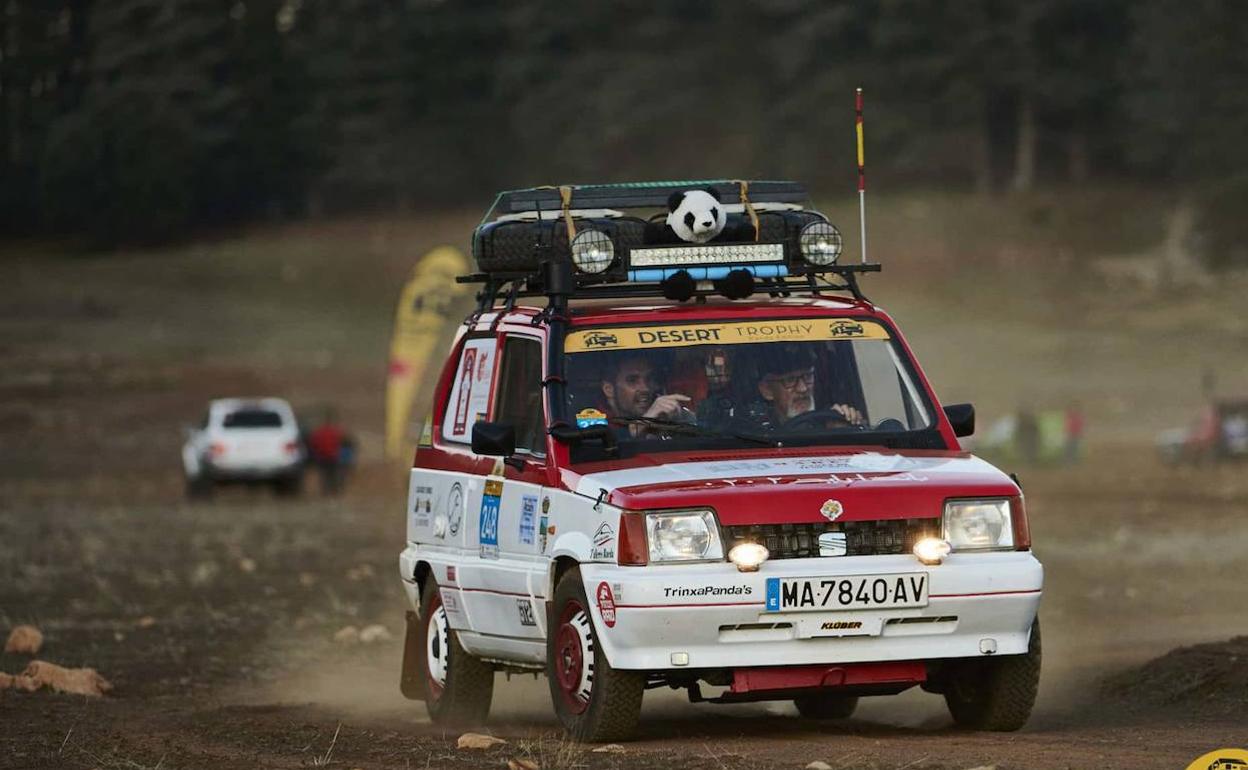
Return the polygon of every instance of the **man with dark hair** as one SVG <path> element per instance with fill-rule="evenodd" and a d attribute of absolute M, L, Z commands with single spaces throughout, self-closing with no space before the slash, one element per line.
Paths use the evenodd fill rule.
<path fill-rule="evenodd" d="M 663 386 L 655 365 L 646 355 L 637 354 L 610 362 L 604 371 L 601 387 L 612 417 L 642 417 L 675 420 L 691 397 L 679 394 L 662 394 Z"/>
<path fill-rule="evenodd" d="M 611 360 L 604 369 L 601 382 L 601 390 L 606 400 L 608 416 L 612 418 L 649 418 L 688 423 L 688 412 L 683 405 L 691 400 L 689 396 L 678 394 L 662 394 L 662 383 L 654 363 L 645 354 L 635 354 Z M 630 433 L 634 436 L 644 434 L 644 426 L 630 425 Z"/>

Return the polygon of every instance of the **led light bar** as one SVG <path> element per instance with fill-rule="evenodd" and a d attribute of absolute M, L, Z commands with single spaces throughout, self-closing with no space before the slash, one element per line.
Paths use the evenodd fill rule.
<path fill-rule="evenodd" d="M 642 283 L 657 283 L 679 272 L 686 272 L 695 280 L 715 280 L 725 278 L 732 270 L 744 270 L 757 278 L 768 278 L 783 277 L 788 275 L 787 267 L 783 265 L 727 265 L 723 266 L 653 268 L 628 271 L 628 281 Z"/>
<path fill-rule="evenodd" d="M 630 250 L 630 267 L 635 268 L 657 268 L 696 265 L 718 265 L 784 262 L 784 245 L 779 243 L 750 243 L 697 246 L 678 246 L 655 248 L 635 248 Z"/>

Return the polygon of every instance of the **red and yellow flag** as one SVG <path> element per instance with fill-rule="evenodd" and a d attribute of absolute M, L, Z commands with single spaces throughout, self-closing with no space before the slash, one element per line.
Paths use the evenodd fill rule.
<path fill-rule="evenodd" d="M 454 282 L 457 276 L 468 272 L 469 266 L 466 257 L 456 248 L 444 246 L 427 253 L 416 265 L 400 296 L 391 344 L 386 399 L 386 429 L 385 448 L 387 459 L 397 459 L 404 456 L 411 405 L 428 377 L 437 375 L 430 365 L 430 358 L 447 325 L 455 303 L 470 293 L 470 287 Z"/>

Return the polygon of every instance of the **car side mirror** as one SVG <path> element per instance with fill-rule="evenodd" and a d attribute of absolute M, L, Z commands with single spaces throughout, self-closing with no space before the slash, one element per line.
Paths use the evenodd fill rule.
<path fill-rule="evenodd" d="M 975 431 L 975 413 L 974 406 L 969 403 L 944 405 L 944 413 L 950 422 L 956 437 L 964 437 L 973 435 Z"/>
<path fill-rule="evenodd" d="M 498 456 L 508 458 L 515 454 L 516 439 L 514 426 L 507 423 L 481 421 L 474 424 L 471 436 L 471 446 L 473 453 L 481 455 Z"/>

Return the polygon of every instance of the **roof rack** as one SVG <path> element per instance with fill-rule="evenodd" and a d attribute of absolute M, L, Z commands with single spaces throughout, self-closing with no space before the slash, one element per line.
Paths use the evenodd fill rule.
<path fill-rule="evenodd" d="M 510 310 L 519 298 L 545 297 L 553 301 L 556 296 L 574 300 L 661 298 L 669 298 L 661 282 L 578 285 L 566 292 L 555 289 L 564 279 L 551 277 L 551 272 L 568 263 L 551 262 L 546 269 L 533 272 L 514 272 L 478 273 L 457 277 L 456 282 L 466 284 L 483 284 L 478 294 L 478 314 L 491 310 L 502 300 L 504 310 Z M 882 268 L 878 262 L 827 267 L 808 271 L 804 275 L 756 279 L 753 291 L 776 298 L 800 295 L 820 296 L 827 292 L 847 292 L 857 301 L 870 302 L 860 289 L 857 278 L 859 274 L 880 272 Z M 720 285 L 696 287 L 688 296 L 703 301 L 708 297 L 723 294 Z M 834 275 L 840 282 L 831 279 Z"/>
<path fill-rule="evenodd" d="M 677 190 L 697 188 L 711 188 L 725 201 L 735 200 L 740 193 L 742 180 L 703 180 L 641 182 L 563 186 L 571 192 L 570 209 L 666 207 L 669 196 Z M 530 188 L 500 192 L 482 221 L 488 221 L 496 212 L 504 214 L 528 211 L 557 209 L 564 205 L 560 186 L 540 186 Z M 803 184 L 789 181 L 755 180 L 747 182 L 750 202 L 802 203 L 808 200 L 808 193 Z"/>
<path fill-rule="evenodd" d="M 521 297 L 547 297 L 552 314 L 562 315 L 570 300 L 660 298 L 678 302 L 718 295 L 739 300 L 757 293 L 777 297 L 847 291 L 856 301 L 867 302 L 857 282 L 860 274 L 880 271 L 880 264 L 838 264 L 842 235 L 823 214 L 803 206 L 810 199 L 804 184 L 788 181 L 714 179 L 538 187 L 500 192 L 473 236 L 473 253 L 479 272 L 456 279 L 461 283 L 480 283 L 477 314 L 484 313 L 501 301 L 507 310 Z M 647 219 L 615 209 L 666 208 L 672 193 L 692 189 L 711 189 L 723 202 L 740 201 L 745 211 L 729 213 L 721 233 L 706 243 L 682 241 L 655 215 Z M 537 211 L 538 217 L 520 218 L 511 215 Z M 754 204 L 774 204 L 770 209 L 755 209 Z M 542 212 L 560 213 L 548 218 Z"/>

